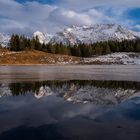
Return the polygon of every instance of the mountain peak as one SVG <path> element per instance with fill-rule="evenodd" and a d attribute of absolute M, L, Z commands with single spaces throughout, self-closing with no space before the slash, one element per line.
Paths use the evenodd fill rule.
<path fill-rule="evenodd" d="M 140 38 L 140 34 L 139 32 L 135 32 L 124 27 L 120 25 L 116 24 L 94 24 L 96 25 L 86 26 L 74 26 L 74 25 L 67 28 L 62 31 L 57 33 L 54 35 L 49 34 L 47 33 L 43 33 L 39 31 L 37 31 L 33 33 L 33 37 L 38 37 L 40 43 L 46 43 L 44 44 L 50 43 L 54 44 L 56 43 L 60 44 L 61 43 L 65 45 L 69 45 L 82 44 L 82 43 L 87 44 L 96 43 L 96 42 L 112 40 L 122 41 L 123 40 L 131 40 L 135 39 Z M 0 44 L 5 47 L 6 46 L 8 45 L 10 38 L 10 36 L 5 34 L 0 33 Z"/>
<path fill-rule="evenodd" d="M 62 43 L 66 45 L 72 44 L 71 45 L 84 43 L 87 44 L 103 41 L 114 40 L 122 41 L 123 40 L 131 40 L 135 39 L 140 38 L 140 34 L 139 36 L 138 33 L 135 32 L 121 26 L 122 25 L 112 24 L 94 24 L 96 25 L 86 26 L 72 26 L 68 28 L 64 29 L 64 31 L 62 32 L 57 33 L 50 41 L 52 43 Z"/>
<path fill-rule="evenodd" d="M 42 42 L 42 44 L 45 43 L 46 44 L 50 42 L 50 41 L 53 36 L 54 35 L 49 34 L 45 34 L 39 31 L 35 31 L 37 32 L 34 32 L 33 37 L 38 37 L 38 38 L 41 44 Z"/>
<path fill-rule="evenodd" d="M 40 43 L 44 43 L 45 39 L 46 39 L 45 34 L 39 31 L 35 31 L 37 32 L 34 32 L 33 37 L 38 37 L 38 38 L 40 42 Z"/>
<path fill-rule="evenodd" d="M 3 33 L 0 33 L 0 44 L 4 47 L 6 47 L 8 44 L 10 40 L 10 36 Z"/>

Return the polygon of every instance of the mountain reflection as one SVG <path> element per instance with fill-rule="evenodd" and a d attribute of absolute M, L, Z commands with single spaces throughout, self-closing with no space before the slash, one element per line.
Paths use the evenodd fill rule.
<path fill-rule="evenodd" d="M 135 138 L 137 136 L 136 140 L 139 140 L 140 121 L 140 82 L 118 81 L 93 81 L 88 80 L 84 81 L 75 80 L 73 81 L 55 81 L 33 82 L 26 82 L 6 84 L 1 84 L 0 87 L 0 140 L 14 140 L 18 139 L 23 140 L 28 140 L 32 139 L 36 140 L 41 139 L 41 140 L 52 139 L 63 139 L 61 140 L 70 139 L 70 140 L 77 139 L 102 139 L 102 135 L 106 139 L 110 139 L 110 138 L 118 140 L 117 136 L 121 136 L 120 140 L 124 139 Z"/>
<path fill-rule="evenodd" d="M 35 98 L 39 99 L 45 97 L 53 95 L 59 97 L 61 97 L 68 101 L 75 103 L 87 103 L 92 102 L 96 104 L 116 104 L 134 97 L 140 95 L 140 82 L 124 81 L 93 81 L 88 80 L 84 81 L 79 80 L 75 80 L 73 81 L 54 81 L 34 82 L 13 83 L 9 84 L 1 84 L 0 89 L 0 97 L 9 96 L 15 96 L 24 95 L 32 93 L 33 94 Z"/>
<path fill-rule="evenodd" d="M 62 87 L 67 85 L 69 87 L 73 85 L 77 86 L 79 88 L 85 86 L 93 86 L 99 88 L 104 88 L 115 89 L 119 88 L 126 89 L 133 89 L 140 90 L 140 82 L 123 81 L 90 81 L 90 80 L 88 81 L 84 80 L 86 81 L 75 80 L 77 81 L 73 80 L 75 81 L 53 81 L 37 82 L 33 82 L 17 83 L 12 83 L 8 85 L 11 91 L 13 96 L 23 95 L 29 92 L 35 92 L 37 93 L 39 91 L 40 87 L 44 87 L 47 86 L 51 88 L 53 88 L 57 87 L 62 88 Z"/>

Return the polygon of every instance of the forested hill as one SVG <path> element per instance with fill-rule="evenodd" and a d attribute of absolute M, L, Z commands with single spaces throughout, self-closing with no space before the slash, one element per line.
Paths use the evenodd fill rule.
<path fill-rule="evenodd" d="M 75 56 L 86 57 L 90 57 L 94 55 L 102 55 L 117 52 L 140 52 L 140 39 L 131 40 L 115 41 L 110 41 L 98 42 L 91 44 L 86 44 L 70 45 L 66 46 L 61 43 L 59 44 L 43 44 L 39 41 L 38 37 L 34 37 L 31 39 L 24 36 L 14 35 L 13 34 L 10 40 L 9 47 L 9 48 L 11 51 L 15 51 L 32 50 L 37 50 L 55 54 L 62 54 Z"/>

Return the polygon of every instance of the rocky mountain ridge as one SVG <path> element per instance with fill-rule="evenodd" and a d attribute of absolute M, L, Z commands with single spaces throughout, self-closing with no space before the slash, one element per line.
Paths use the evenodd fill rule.
<path fill-rule="evenodd" d="M 38 37 L 40 43 L 48 44 L 49 43 L 53 44 L 57 43 L 59 44 L 61 43 L 65 45 L 69 45 L 82 44 L 82 43 L 87 44 L 96 43 L 96 42 L 112 40 L 116 40 L 120 41 L 125 40 L 131 40 L 135 39 L 140 38 L 140 34 L 139 32 L 135 32 L 119 25 L 115 24 L 94 24 L 96 25 L 86 26 L 72 26 L 63 30 L 64 31 L 59 32 L 54 35 L 37 31 L 33 33 L 33 37 Z M 0 33 L 0 44 L 4 47 L 8 45 L 10 38 L 10 36 L 2 33 Z"/>

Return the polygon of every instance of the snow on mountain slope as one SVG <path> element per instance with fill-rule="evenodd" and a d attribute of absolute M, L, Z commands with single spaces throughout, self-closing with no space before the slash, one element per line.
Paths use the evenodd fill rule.
<path fill-rule="evenodd" d="M 45 43 L 46 44 L 50 42 L 50 41 L 53 36 L 49 34 L 45 34 L 39 31 L 35 31 L 37 32 L 34 32 L 33 37 L 38 37 L 38 38 L 41 44 L 42 42 L 42 44 Z"/>
<path fill-rule="evenodd" d="M 102 41 L 115 40 L 116 40 L 120 41 L 125 39 L 127 40 L 131 40 L 135 39 L 140 38 L 140 33 L 129 30 L 119 25 L 115 24 L 94 24 L 96 25 L 88 26 L 80 26 L 82 27 L 73 26 L 64 30 L 64 31 L 57 33 L 54 35 L 53 35 L 46 33 L 45 34 L 39 31 L 34 32 L 33 37 L 35 37 L 37 36 L 41 44 L 42 43 L 46 43 L 44 44 L 51 43 L 53 44 L 58 43 L 62 43 L 66 45 L 72 44 L 71 45 L 77 44 L 84 43 L 88 44 Z M 9 44 L 10 36 L 5 34 L 0 33 L 0 44 L 2 44 L 2 46 L 7 46 L 8 42 Z"/>
<path fill-rule="evenodd" d="M 131 40 L 135 39 L 140 38 L 140 34 L 136 32 L 129 30 L 119 25 L 113 24 L 95 24 L 97 25 L 89 26 L 85 26 L 79 27 L 73 26 L 69 28 L 66 29 L 62 32 L 57 33 L 50 41 L 50 43 L 61 43 L 61 42 L 66 45 L 72 44 L 71 45 L 77 44 L 84 43 L 88 44 L 102 41 L 115 40 L 121 41 L 122 40 Z"/>
<path fill-rule="evenodd" d="M 10 36 L 5 34 L 0 33 L 0 44 L 4 47 L 8 45 L 10 38 Z"/>

